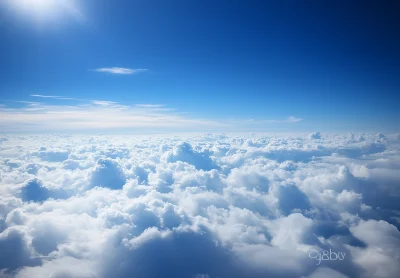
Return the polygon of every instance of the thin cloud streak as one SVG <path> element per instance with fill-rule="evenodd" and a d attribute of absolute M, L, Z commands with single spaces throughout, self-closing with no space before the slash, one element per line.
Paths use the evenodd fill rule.
<path fill-rule="evenodd" d="M 279 120 L 274 119 L 268 120 L 258 120 L 250 119 L 246 122 L 250 123 L 255 124 L 274 123 L 297 123 L 303 121 L 303 119 L 294 117 L 295 116 L 290 116 L 285 119 Z"/>
<path fill-rule="evenodd" d="M 75 98 L 63 96 L 44 95 L 38 94 L 32 94 L 29 96 L 33 97 L 42 98 L 52 99 L 67 100 L 72 100 L 85 101 L 87 100 Z"/>
<path fill-rule="evenodd" d="M 298 122 L 303 121 L 303 119 L 294 117 L 295 116 L 291 116 L 287 118 L 286 122 L 291 122 L 295 123 Z"/>
<path fill-rule="evenodd" d="M 44 100 L 56 99 L 59 100 L 78 100 L 82 103 L 72 105 L 66 104 L 23 101 L 16 101 L 25 105 L 18 107 L 0 106 L 0 129 L 4 132 L 31 132 L 84 131 L 133 131 L 137 132 L 144 131 L 167 131 L 171 132 L 180 131 L 216 131 L 220 132 L 237 131 L 249 131 L 267 128 L 275 123 L 289 124 L 290 125 L 303 120 L 292 116 L 282 120 L 239 120 L 235 121 L 204 119 L 197 118 L 186 113 L 167 107 L 163 104 L 124 104 L 113 101 L 101 100 L 83 100 L 64 96 L 32 94 L 32 97 L 42 98 Z"/>
<path fill-rule="evenodd" d="M 150 70 L 146 69 L 135 69 L 131 68 L 115 67 L 108 67 L 110 68 L 105 67 L 107 68 L 98 68 L 93 71 L 118 75 L 130 75 L 147 72 Z"/>
<path fill-rule="evenodd" d="M 160 104 L 137 104 L 134 106 L 144 108 L 161 108 L 165 106 L 166 105 Z"/>
<path fill-rule="evenodd" d="M 42 104 L 32 109 L 28 106 L 21 108 L 6 108 L 0 107 L 0 128 L 5 132 L 41 132 L 64 131 L 74 131 L 139 130 L 165 130 L 182 131 L 198 129 L 213 129 L 226 127 L 226 125 L 215 121 L 185 117 L 176 113 L 167 110 L 165 111 L 135 108 L 135 106 L 125 106 L 105 101 L 93 101 L 92 104 L 81 106 L 51 105 Z"/>

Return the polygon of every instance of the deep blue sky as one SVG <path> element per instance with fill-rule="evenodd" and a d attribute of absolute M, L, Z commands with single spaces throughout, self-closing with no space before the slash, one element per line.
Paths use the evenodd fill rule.
<path fill-rule="evenodd" d="M 5 5 L 1 6 L 0 35 L 1 46 L 0 57 L 0 94 L 3 105 L 12 105 L 5 100 L 38 101 L 30 94 L 58 95 L 88 99 L 117 101 L 123 103 L 162 104 L 203 118 L 216 119 L 283 119 L 289 116 L 305 119 L 300 125 L 320 127 L 327 123 L 332 129 L 346 129 L 346 126 L 398 131 L 400 114 L 400 10 L 398 1 L 183 1 L 142 1 L 89 0 L 77 2 L 84 19 L 77 20 L 66 13 L 57 14 L 57 19 L 49 19 L 42 15 L 39 24 L 32 14 L 14 12 Z M 97 72 L 93 68 L 116 67 L 149 69 L 150 71 L 132 75 L 115 75 Z"/>

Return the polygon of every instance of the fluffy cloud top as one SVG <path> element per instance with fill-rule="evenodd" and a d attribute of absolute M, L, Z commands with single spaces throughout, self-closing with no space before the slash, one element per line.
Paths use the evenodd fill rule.
<path fill-rule="evenodd" d="M 30 278 L 35 277 L 191 277 L 203 278 L 230 277 L 339 277 L 397 277 L 400 272 L 400 175 L 400 140 L 398 135 L 366 134 L 324 134 L 273 137 L 261 134 L 244 135 L 164 136 L 3 136 L 0 143 L 0 277 Z M 325 252 L 345 254 L 343 259 L 317 259 Z"/>

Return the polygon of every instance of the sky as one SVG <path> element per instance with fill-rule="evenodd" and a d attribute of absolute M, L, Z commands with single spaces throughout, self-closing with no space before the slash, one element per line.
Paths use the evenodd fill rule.
<path fill-rule="evenodd" d="M 396 278 L 400 271 L 400 1 L 338 0 L 225 0 L 0 0 L 0 278 L 139 278 L 218 278 Z"/>
<path fill-rule="evenodd" d="M 397 1 L 163 1 L 60 0 L 2 0 L 0 6 L 0 116 L 0 126 L 4 132 L 98 130 L 135 132 L 162 131 L 364 131 L 400 132 L 400 96 L 400 30 L 399 5 Z"/>

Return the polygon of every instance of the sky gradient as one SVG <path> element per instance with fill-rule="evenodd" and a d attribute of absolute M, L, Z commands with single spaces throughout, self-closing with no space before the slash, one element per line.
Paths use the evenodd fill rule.
<path fill-rule="evenodd" d="M 160 128 L 164 131 L 182 130 L 261 131 L 370 131 L 399 132 L 400 46 L 400 33 L 399 4 L 392 1 L 169 1 L 65 1 L 29 10 L 5 0 L 0 6 L 0 32 L 2 48 L 0 55 L 0 98 L 3 129 L 7 131 L 51 131 L 66 118 L 47 126 L 39 123 L 50 121 L 45 115 L 56 110 L 84 118 L 83 112 L 89 105 L 95 119 L 97 113 L 119 115 L 107 124 L 128 132 L 141 130 L 138 117 L 127 116 L 132 114 L 144 116 L 147 129 Z M 72 130 L 101 124 L 91 119 L 89 125 L 75 118 L 68 126 Z M 119 119 L 136 123 L 118 126 Z M 120 105 L 111 109 L 104 101 Z M 177 121 L 173 126 L 161 124 L 171 122 L 171 117 Z M 26 121 L 34 113 L 37 121 Z"/>

